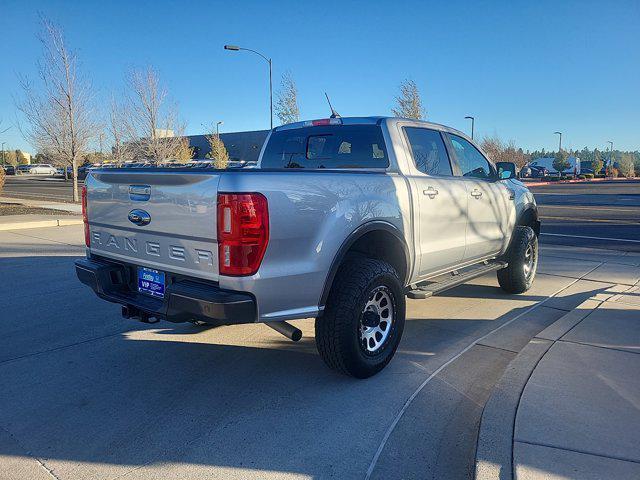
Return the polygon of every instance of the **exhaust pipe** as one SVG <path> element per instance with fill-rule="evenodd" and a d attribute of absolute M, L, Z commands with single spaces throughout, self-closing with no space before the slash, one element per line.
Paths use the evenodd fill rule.
<path fill-rule="evenodd" d="M 265 324 L 271 328 L 285 336 L 295 342 L 299 341 L 302 337 L 302 333 L 301 330 L 286 322 L 282 321 L 280 322 L 266 322 Z"/>

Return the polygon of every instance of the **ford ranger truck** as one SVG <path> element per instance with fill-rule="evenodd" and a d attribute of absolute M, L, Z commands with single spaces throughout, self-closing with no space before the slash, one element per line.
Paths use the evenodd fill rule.
<path fill-rule="evenodd" d="M 394 355 L 403 334 L 406 298 L 427 298 L 489 272 L 497 272 L 498 284 L 508 293 L 523 293 L 530 288 L 537 272 L 539 221 L 534 195 L 516 178 L 515 165 L 507 163 L 494 164 L 471 139 L 459 131 L 437 124 L 399 118 L 334 118 L 287 124 L 273 129 L 263 145 L 256 169 L 130 168 L 93 169 L 88 175 L 82 196 L 87 257 L 76 262 L 77 277 L 102 299 L 122 305 L 122 316 L 147 322 L 160 320 L 225 325 L 260 322 L 297 341 L 302 332 L 288 321 L 314 317 L 317 351 L 330 368 L 363 379 L 382 370 Z"/>

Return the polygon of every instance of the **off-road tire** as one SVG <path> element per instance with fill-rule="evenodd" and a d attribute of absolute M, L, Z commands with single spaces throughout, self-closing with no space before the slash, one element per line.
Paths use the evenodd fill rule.
<path fill-rule="evenodd" d="M 340 268 L 334 281 L 322 316 L 315 320 L 315 334 L 317 350 L 325 363 L 331 368 L 341 373 L 360 378 L 367 378 L 377 373 L 387 365 L 395 353 L 403 332 L 405 317 L 405 298 L 403 286 L 395 269 L 386 262 L 361 256 L 356 256 L 347 259 Z M 361 324 L 364 314 L 363 310 L 376 290 L 382 288 L 391 300 L 393 317 L 390 325 L 391 329 L 376 353 L 367 353 L 361 342 Z"/>
<path fill-rule="evenodd" d="M 505 291 L 509 293 L 518 294 L 523 293 L 530 289 L 534 281 L 537 268 L 538 256 L 538 240 L 533 229 L 527 226 L 516 226 L 511 243 L 503 259 L 508 263 L 508 267 L 497 271 L 497 276 L 500 287 Z M 528 261 L 528 255 L 532 255 L 532 262 Z M 529 270 L 525 266 L 529 264 Z"/>

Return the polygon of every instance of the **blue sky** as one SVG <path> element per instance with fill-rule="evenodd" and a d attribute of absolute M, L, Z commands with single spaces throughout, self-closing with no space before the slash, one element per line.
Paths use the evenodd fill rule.
<path fill-rule="evenodd" d="M 223 132 L 268 128 L 268 82 L 266 62 L 248 52 L 226 52 L 222 47 L 226 42 L 259 50 L 272 57 L 276 87 L 284 70 L 290 70 L 298 86 L 302 118 L 326 118 L 328 110 L 323 94 L 327 90 L 337 111 L 344 115 L 389 115 L 400 81 L 409 77 L 417 83 L 428 111 L 428 119 L 469 132 L 468 114 L 476 116 L 476 137 L 496 134 L 505 140 L 511 139 L 526 149 L 557 149 L 556 129 L 564 132 L 563 145 L 567 148 L 597 147 L 604 150 L 607 140 L 613 140 L 617 149 L 640 149 L 640 1 L 591 2 L 511 1 L 428 2 L 420 1 L 257 1 L 253 2 L 91 1 L 80 2 L 0 0 L 0 107 L 1 131 L 16 120 L 13 96 L 19 93 L 16 72 L 34 76 L 40 49 L 36 36 L 40 12 L 63 27 L 69 44 L 79 52 L 84 71 L 91 77 L 98 104 L 105 107 L 112 92 L 122 92 L 124 73 L 131 67 L 151 64 L 158 69 L 191 134 L 203 133 L 202 123 L 224 120 Z M 0 136 L 8 147 L 33 151 L 15 127 Z"/>

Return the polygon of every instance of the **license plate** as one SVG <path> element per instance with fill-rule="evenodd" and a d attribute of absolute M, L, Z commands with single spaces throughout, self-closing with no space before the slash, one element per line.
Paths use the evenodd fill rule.
<path fill-rule="evenodd" d="M 143 267 L 138 267 L 138 291 L 155 297 L 163 298 L 165 289 L 165 273 L 155 270 Z"/>

